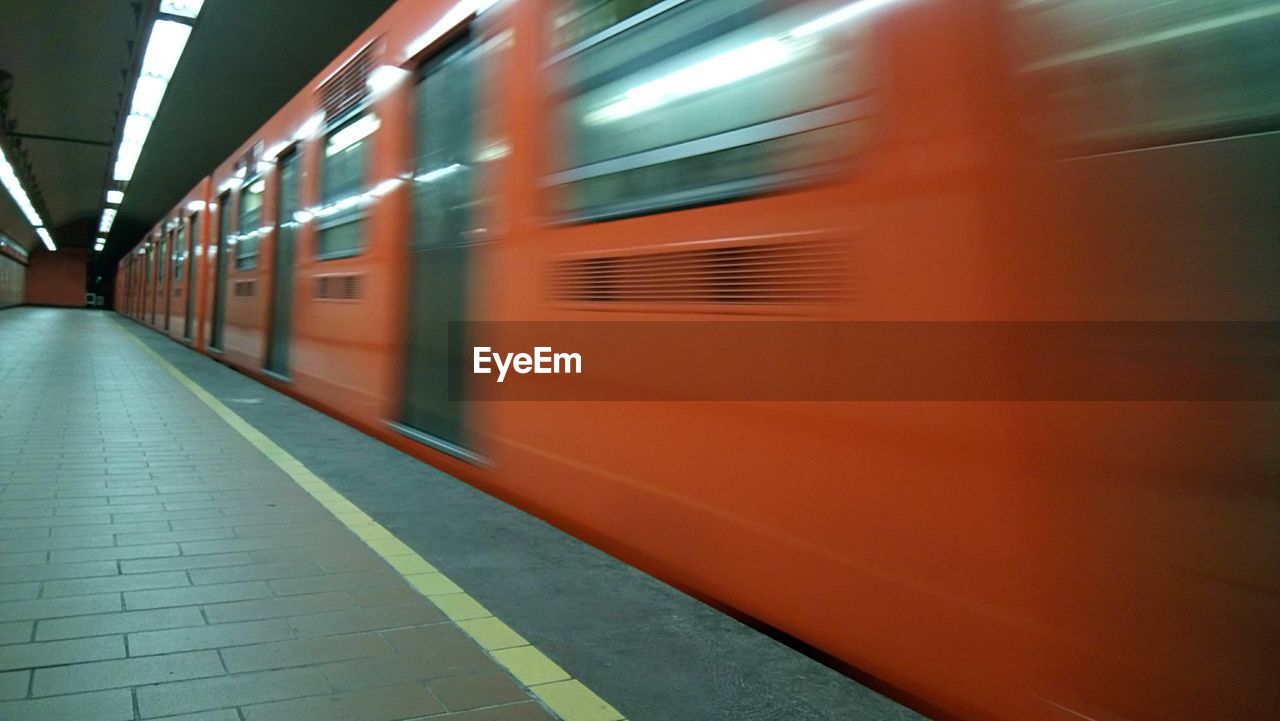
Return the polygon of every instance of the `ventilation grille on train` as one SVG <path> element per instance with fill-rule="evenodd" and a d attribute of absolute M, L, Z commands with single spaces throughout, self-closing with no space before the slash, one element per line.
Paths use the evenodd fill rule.
<path fill-rule="evenodd" d="M 244 297 L 253 296 L 255 293 L 255 281 L 249 280 L 237 281 L 234 284 L 234 296 Z"/>
<path fill-rule="evenodd" d="M 320 102 L 326 122 L 339 117 L 365 100 L 368 95 L 367 81 L 374 65 L 377 41 L 373 41 L 363 47 L 319 86 Z"/>
<path fill-rule="evenodd" d="M 579 258 L 558 262 L 552 269 L 552 292 L 554 300 L 591 303 L 708 303 L 731 304 L 819 304 L 846 298 L 850 272 L 847 254 L 843 245 L 834 241 L 808 241 L 719 247 L 660 253 Z"/>
<path fill-rule="evenodd" d="M 321 299 L 336 300 L 356 300 L 362 296 L 363 277 L 354 273 L 344 275 L 330 275 L 317 277 L 316 297 Z"/>

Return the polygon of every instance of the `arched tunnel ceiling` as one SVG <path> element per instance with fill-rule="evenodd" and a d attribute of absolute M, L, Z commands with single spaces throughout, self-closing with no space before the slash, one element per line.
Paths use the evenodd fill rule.
<path fill-rule="evenodd" d="M 391 5 L 393 0 L 207 0 L 161 106 L 106 247 L 98 260 L 99 272 L 107 269 L 185 194 Z M 83 141 L 5 137 L 6 153 L 14 160 L 13 144 L 31 172 L 23 181 L 60 247 L 91 247 L 104 202 L 119 124 L 128 106 L 133 73 L 142 53 L 129 45 L 143 42 L 159 0 L 0 0 L 0 69 L 13 76 L 4 115 L 18 134 L 64 137 Z M 0 229 L 25 245 L 39 244 L 7 194 L 0 191 Z"/>

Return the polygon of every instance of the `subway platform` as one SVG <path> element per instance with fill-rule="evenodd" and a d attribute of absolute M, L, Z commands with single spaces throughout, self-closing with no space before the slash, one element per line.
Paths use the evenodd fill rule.
<path fill-rule="evenodd" d="M 161 718 L 188 721 L 388 721 L 425 718 L 473 721 L 716 721 L 896 721 L 921 717 L 834 670 L 498 500 L 115 314 L 92 311 L 19 308 L 0 312 L 0 718 L 4 721 L 122 721 Z"/>

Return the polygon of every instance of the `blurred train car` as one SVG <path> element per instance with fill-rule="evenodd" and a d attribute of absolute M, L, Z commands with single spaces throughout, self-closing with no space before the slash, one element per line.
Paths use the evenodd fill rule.
<path fill-rule="evenodd" d="M 526 0 L 453 2 L 399 2 L 196 188 L 120 265 L 118 296 L 127 314 L 510 501 L 665 580 L 799 639 L 943 719 L 1031 720 L 1280 719 L 1280 407 L 1274 402 L 467 402 L 448 395 L 449 320 L 672 320 L 726 319 L 928 321 L 1280 321 L 1280 3 L 1259 1 L 960 0 Z"/>

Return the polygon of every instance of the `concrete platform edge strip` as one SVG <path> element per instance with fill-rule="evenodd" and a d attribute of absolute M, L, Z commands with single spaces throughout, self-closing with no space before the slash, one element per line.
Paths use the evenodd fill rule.
<path fill-rule="evenodd" d="M 150 348 L 141 339 L 126 331 L 126 335 L 182 385 L 283 471 L 401 575 L 415 589 L 440 609 L 456 626 L 473 639 L 498 663 L 564 721 L 626 721 L 622 715 L 602 698 L 567 672 L 478 602 L 421 556 L 308 469 L 305 465 L 229 408 L 201 386 Z"/>

